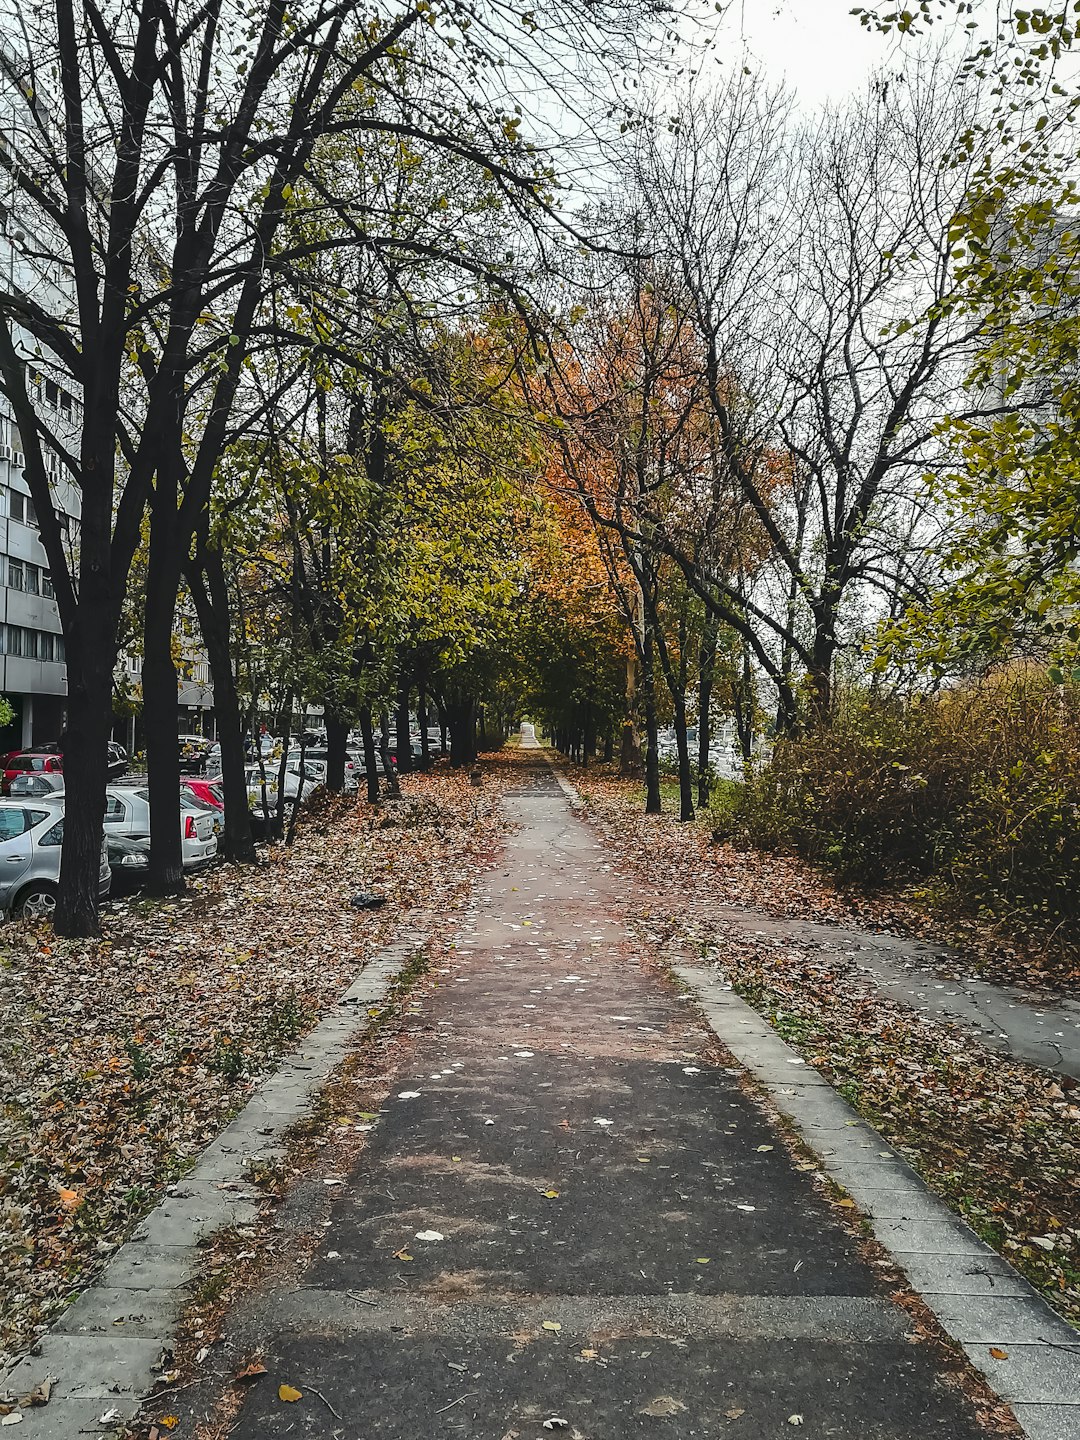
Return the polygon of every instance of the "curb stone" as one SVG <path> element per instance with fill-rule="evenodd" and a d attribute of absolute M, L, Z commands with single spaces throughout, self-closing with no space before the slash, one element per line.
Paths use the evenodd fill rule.
<path fill-rule="evenodd" d="M 738 1062 L 745 1067 L 822 1162 L 822 1168 L 849 1193 L 867 1217 L 877 1239 L 906 1274 L 911 1287 L 994 1392 L 1011 1407 L 1028 1440 L 1080 1440 L 1080 1336 L 1007 1261 L 985 1243 L 933 1193 L 882 1137 L 810 1066 L 779 1037 L 769 1022 L 734 992 L 730 984 L 697 965 L 674 964 L 671 971 L 693 995 L 708 1025 Z"/>
<path fill-rule="evenodd" d="M 0 1378 L 0 1394 L 25 1395 L 49 1376 L 53 1393 L 47 1405 L 24 1410 L 19 1435 L 27 1440 L 72 1440 L 89 1435 L 111 1439 L 136 1415 L 158 1379 L 161 1353 L 170 1347 L 200 1261 L 200 1243 L 222 1227 L 250 1224 L 257 1218 L 265 1198 L 249 1181 L 249 1163 L 283 1156 L 286 1132 L 307 1112 L 314 1096 L 369 1024 L 366 1009 L 384 1001 L 392 983 L 418 948 L 430 939 L 432 916 L 416 911 L 403 934 L 368 963 L 325 1016 L 260 1084 L 241 1111 L 203 1151 L 195 1166 L 136 1227 L 99 1276 L 79 1296 L 28 1353 Z"/>

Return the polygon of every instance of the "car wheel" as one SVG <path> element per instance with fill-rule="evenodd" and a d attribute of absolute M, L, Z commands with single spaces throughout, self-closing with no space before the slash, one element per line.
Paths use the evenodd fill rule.
<path fill-rule="evenodd" d="M 15 914 L 21 918 L 33 921 L 52 920 L 56 909 L 58 888 L 47 882 L 36 882 L 26 887 L 17 898 L 14 908 Z"/>

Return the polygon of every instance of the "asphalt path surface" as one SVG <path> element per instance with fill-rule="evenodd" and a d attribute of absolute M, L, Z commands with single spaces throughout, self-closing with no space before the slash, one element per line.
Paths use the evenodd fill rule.
<path fill-rule="evenodd" d="M 822 1440 L 970 1440 L 984 1433 L 937 1344 L 916 1338 L 911 1315 L 891 1300 L 888 1272 L 783 1137 L 691 1004 L 646 958 L 623 918 L 626 886 L 540 756 L 505 802 L 515 829 L 497 866 L 480 886 L 447 960 L 417 995 L 415 1038 L 363 1150 L 339 1187 L 314 1258 L 302 1279 L 250 1296 L 226 1326 L 231 1355 L 256 1346 L 268 1373 L 242 1393 L 231 1434 L 243 1440 L 314 1436 L 353 1440 L 541 1440 L 553 1433 L 584 1440 L 630 1437 L 813 1437 Z"/>

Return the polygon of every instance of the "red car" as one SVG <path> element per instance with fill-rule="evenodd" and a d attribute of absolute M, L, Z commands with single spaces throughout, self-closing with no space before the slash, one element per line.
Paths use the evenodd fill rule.
<path fill-rule="evenodd" d="M 11 753 L 4 759 L 2 775 L 0 779 L 0 789 L 5 795 L 9 793 L 11 783 L 17 775 L 31 773 L 63 772 L 63 757 L 59 754 L 20 751 Z"/>
<path fill-rule="evenodd" d="M 206 803 L 220 810 L 224 810 L 224 800 L 220 777 L 210 779 L 184 777 L 181 782 L 181 789 L 189 791 Z"/>

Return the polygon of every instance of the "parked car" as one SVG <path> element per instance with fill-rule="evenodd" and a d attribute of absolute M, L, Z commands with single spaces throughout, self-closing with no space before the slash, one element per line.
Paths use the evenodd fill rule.
<path fill-rule="evenodd" d="M 43 797 L 63 792 L 65 788 L 65 780 L 62 771 L 49 772 L 25 772 L 16 775 L 9 786 L 9 794 L 12 798 Z"/>
<path fill-rule="evenodd" d="M 107 771 L 109 778 L 114 779 L 126 773 L 129 763 L 128 753 L 118 742 L 110 741 L 107 746 Z M 64 749 L 63 741 L 38 742 L 33 748 L 33 753 L 58 757 L 62 760 Z M 12 756 L 20 752 L 11 752 Z"/>
<path fill-rule="evenodd" d="M 46 800 L 25 804 L 10 800 L 0 801 L 0 908 L 15 916 L 36 920 L 50 918 L 56 910 L 64 820 L 63 794 L 58 794 Z M 99 895 L 104 899 L 111 891 L 111 872 L 106 843 L 103 835 L 99 873 Z"/>
<path fill-rule="evenodd" d="M 182 773 L 196 774 L 204 770 L 211 747 L 211 742 L 204 737 L 193 735 L 178 735 L 180 769 Z"/>
<path fill-rule="evenodd" d="M 112 881 L 112 894 L 130 893 L 144 883 L 149 866 L 149 841 L 145 839 L 136 839 L 114 833 L 106 833 L 105 840 Z"/>
<path fill-rule="evenodd" d="M 187 870 L 200 868 L 212 862 L 217 853 L 217 840 L 215 830 L 215 809 L 195 800 L 180 801 L 178 807 L 181 835 L 183 867 Z M 108 786 L 106 792 L 105 828 L 108 832 L 136 839 L 150 839 L 149 790 L 142 787 Z"/>
<path fill-rule="evenodd" d="M 249 806 L 256 819 L 266 820 L 268 810 L 271 815 L 276 811 L 278 802 L 277 778 L 278 774 L 276 767 L 265 766 L 265 810 L 263 792 L 263 774 L 258 765 L 246 767 L 246 777 Z M 286 770 L 284 788 L 285 801 L 294 800 L 299 792 L 302 801 L 308 799 L 317 787 L 317 782 Z"/>
<path fill-rule="evenodd" d="M 224 810 L 224 799 L 221 776 L 219 775 L 212 778 L 186 778 L 181 781 L 181 801 L 183 801 L 186 793 L 195 797 L 219 810 Z"/>
<path fill-rule="evenodd" d="M 360 778 L 364 773 L 362 758 L 357 751 L 349 749 L 346 753 L 344 778 L 346 791 L 357 789 Z M 305 764 L 311 766 L 311 771 L 318 775 L 319 783 L 325 783 L 329 757 L 327 747 L 321 746 L 305 750 Z M 290 752 L 290 760 L 294 754 L 298 764 L 300 751 Z"/>
<path fill-rule="evenodd" d="M 0 789 L 7 794 L 14 779 L 20 774 L 35 773 L 50 773 L 63 772 L 62 755 L 32 751 L 13 752 L 7 757 L 0 782 Z"/>

